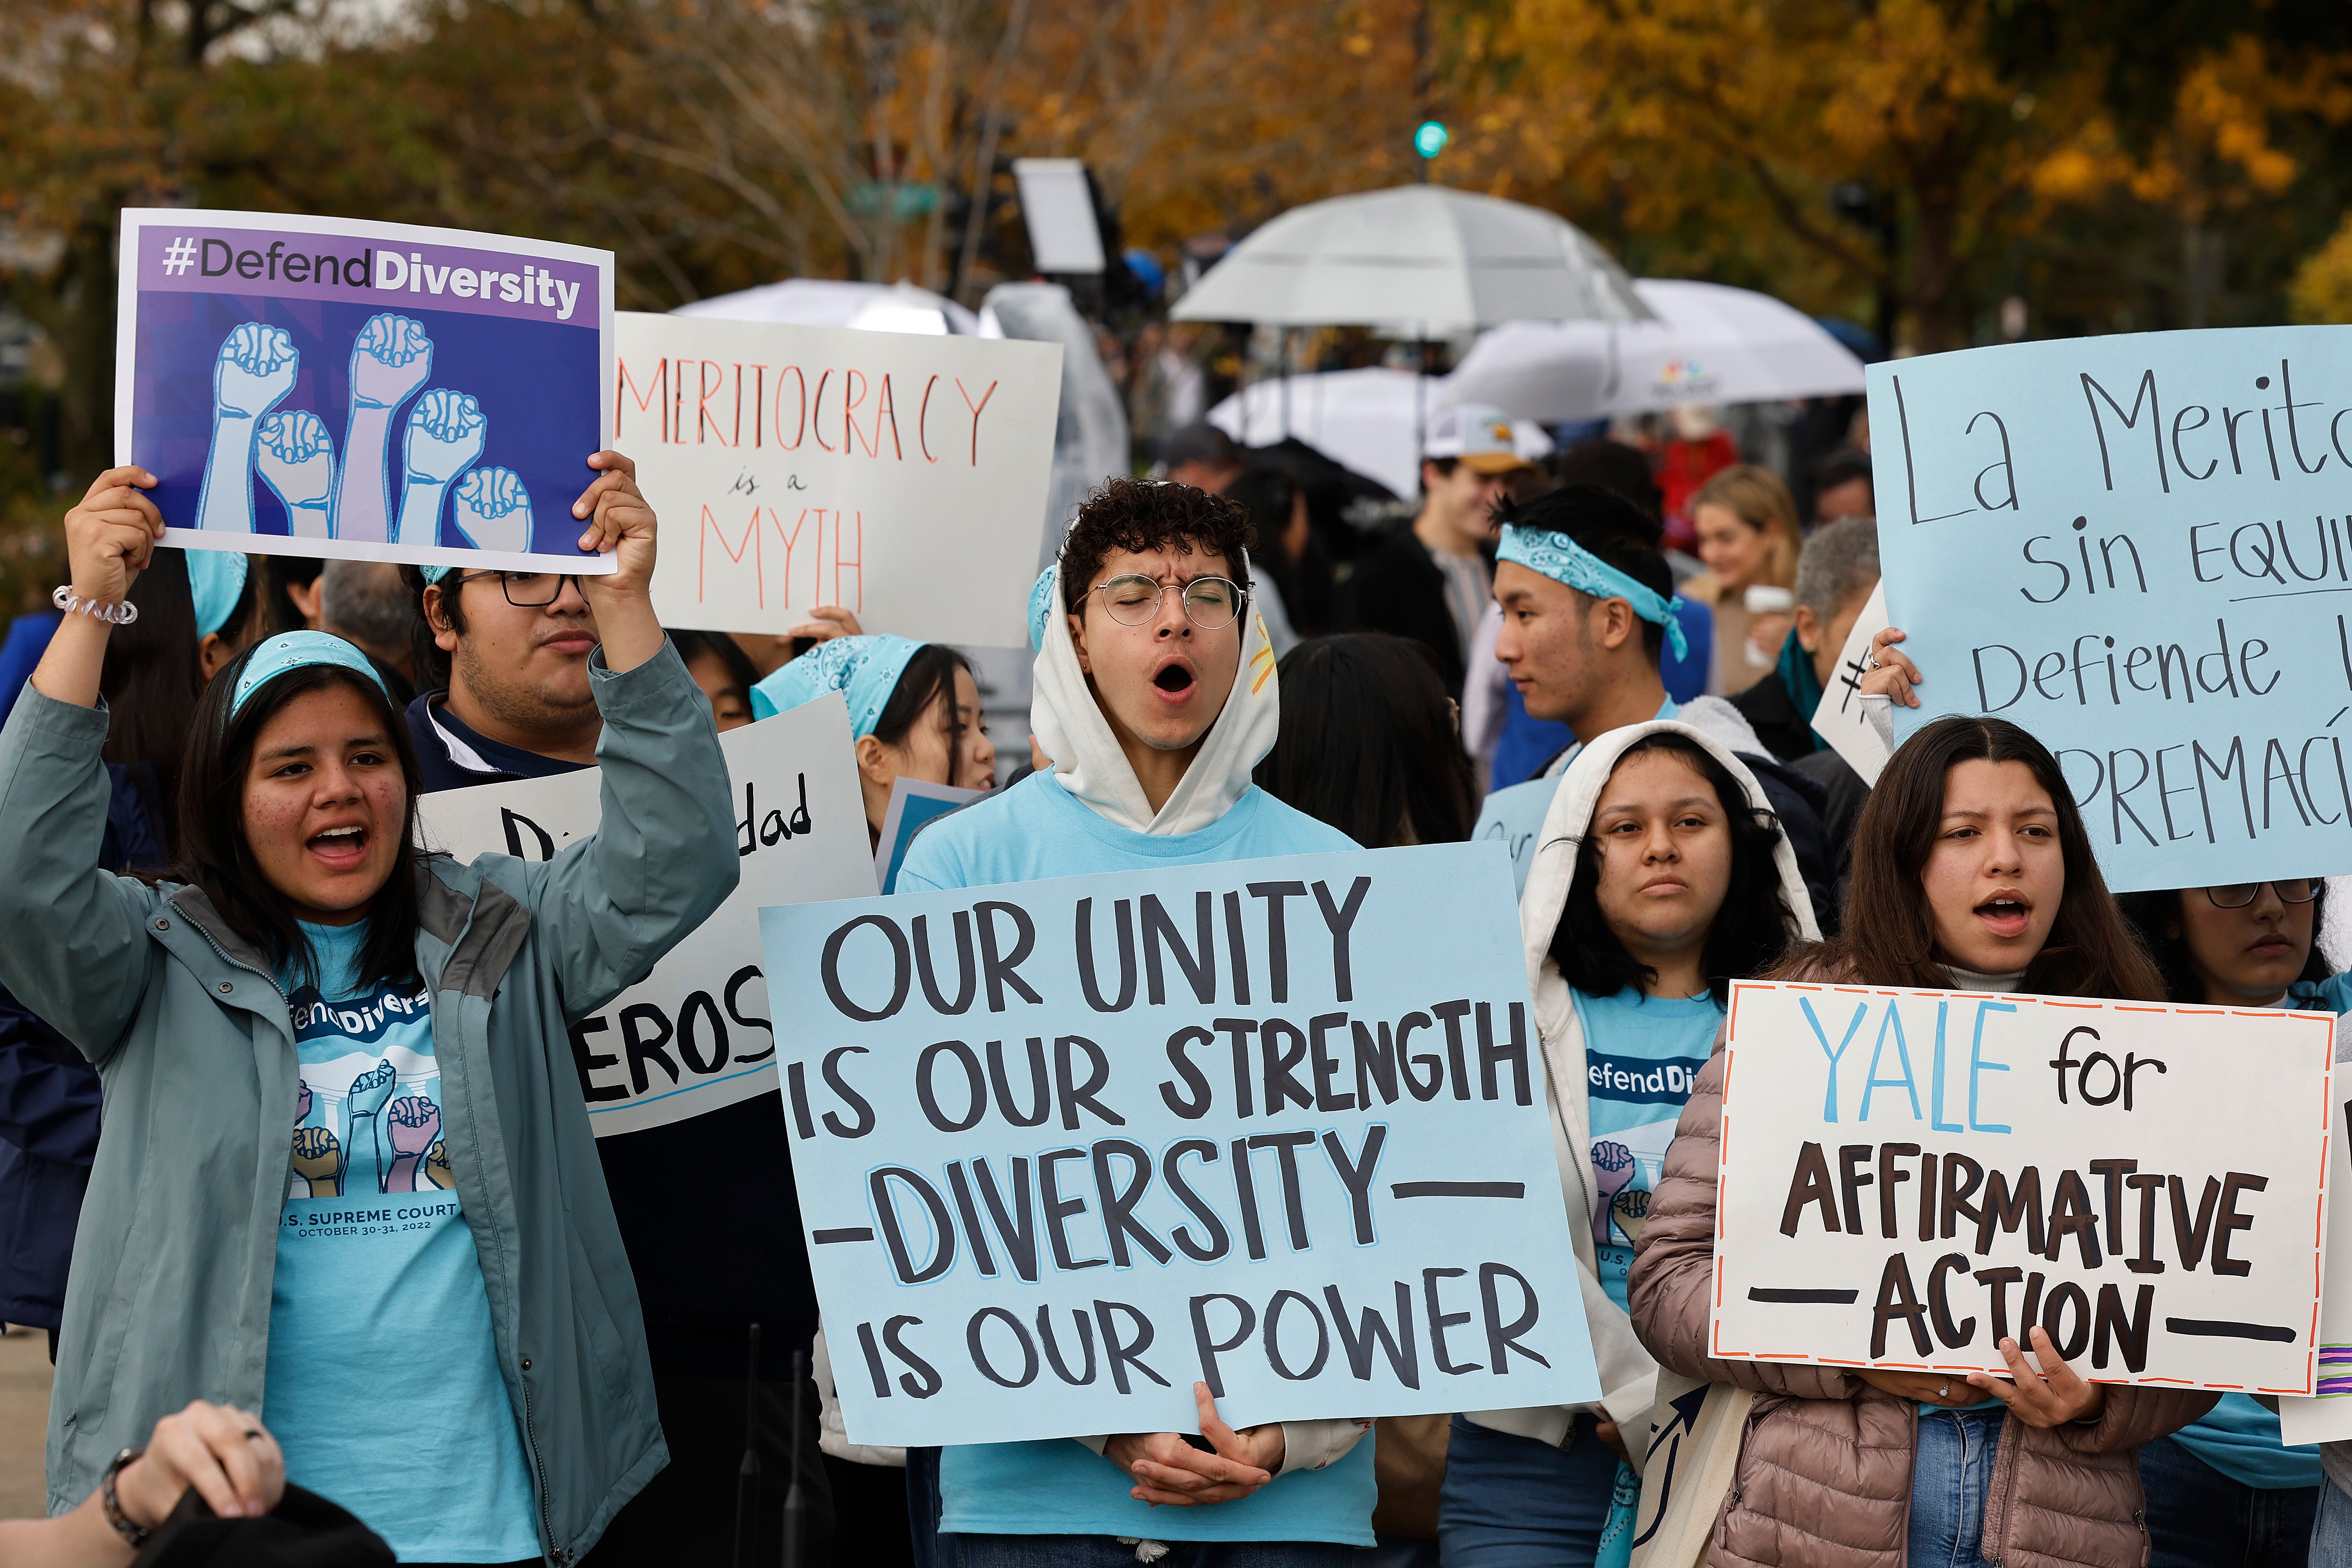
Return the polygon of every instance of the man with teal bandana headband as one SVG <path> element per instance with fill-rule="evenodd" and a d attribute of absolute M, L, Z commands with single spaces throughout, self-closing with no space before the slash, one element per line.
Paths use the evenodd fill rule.
<path fill-rule="evenodd" d="M 1750 766 L 1783 824 L 1823 925 L 1833 923 L 1819 785 L 1773 759 L 1739 711 L 1720 698 L 1700 697 L 1680 706 L 1668 697 L 1659 672 L 1663 652 L 1681 640 L 1671 573 L 1658 547 L 1657 526 L 1623 498 L 1595 486 L 1575 485 L 1507 510 L 1494 584 L 1504 621 L 1496 649 L 1533 717 L 1565 722 L 1579 738 L 1528 783 L 1495 792 L 1486 801 L 1473 837 L 1505 841 L 1521 887 L 1558 781 L 1584 742 L 1616 729 L 1655 719 L 1678 719 L 1709 733 Z"/>

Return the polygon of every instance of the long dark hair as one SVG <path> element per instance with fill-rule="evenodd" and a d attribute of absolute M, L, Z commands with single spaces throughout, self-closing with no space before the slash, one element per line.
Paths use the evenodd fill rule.
<path fill-rule="evenodd" d="M 971 669 L 963 654 L 944 644 L 926 644 L 912 655 L 877 719 L 873 734 L 889 747 L 903 749 L 915 725 L 942 704 L 947 708 L 952 734 L 960 740 L 963 728 L 955 710 L 955 673 Z M 957 785 L 961 754 L 961 745 L 950 743 L 947 784 Z"/>
<path fill-rule="evenodd" d="M 2161 1001 L 2166 994 L 2162 978 L 2108 891 L 2074 797 L 2052 752 L 2027 731 L 1999 718 L 1954 716 L 1937 720 L 1916 731 L 1892 755 L 1861 813 L 1855 832 L 1852 874 L 1840 935 L 1792 955 L 1780 975 L 1823 967 L 1862 984 L 1949 988 L 1950 979 L 1939 966 L 1932 911 L 1924 894 L 1921 876 L 1941 827 L 1948 772 L 1963 762 L 2022 763 L 2053 800 L 2066 884 L 2047 941 L 2029 964 L 2020 988 L 2026 993 Z"/>
<path fill-rule="evenodd" d="M 1459 740 L 1444 686 L 1421 645 L 1386 633 L 1349 633 L 1308 640 L 1293 648 L 1279 665 L 1282 713 L 1276 743 L 1254 770 L 1254 781 L 1269 794 L 1370 847 L 1467 840 L 1475 820 L 1475 775 Z"/>
<path fill-rule="evenodd" d="M 1780 830 L 1773 812 L 1749 805 L 1743 786 L 1715 755 L 1685 735 L 1659 731 L 1627 747 L 1616 765 L 1649 751 L 1678 755 L 1710 785 L 1726 815 L 1733 848 L 1729 883 L 1703 949 L 1702 966 L 1717 1005 L 1727 1004 L 1730 981 L 1759 974 L 1780 962 L 1794 924 L 1775 858 Z M 1609 923 L 1597 900 L 1603 849 L 1589 826 L 1578 843 L 1576 871 L 1549 950 L 1567 984 L 1589 994 L 1610 995 L 1628 987 L 1640 989 L 1657 979 L 1654 969 L 1635 960 Z"/>
<path fill-rule="evenodd" d="M 2152 960 L 2163 982 L 2168 1001 L 2196 1004 L 2205 1002 L 2204 984 L 2192 968 L 2181 915 L 2181 900 L 2192 896 L 2204 896 L 2202 888 L 2140 891 L 2119 896 L 2118 905 Z M 2327 980 L 2334 972 L 2321 950 L 2319 937 L 2324 926 L 2326 884 L 2324 879 L 2316 880 L 2317 892 L 2311 903 L 2313 939 L 2297 982 L 2314 984 Z"/>
<path fill-rule="evenodd" d="M 249 649 L 218 674 L 195 709 L 179 792 L 179 843 L 169 879 L 193 885 L 205 893 L 231 929 L 268 954 L 274 971 L 290 970 L 314 985 L 320 982 L 314 956 L 285 897 L 268 882 L 255 859 L 242 826 L 245 784 L 257 737 L 267 722 L 297 697 L 338 684 L 360 695 L 378 722 L 401 767 L 407 791 L 401 829 L 404 856 L 369 906 L 370 932 L 359 958 L 361 984 L 403 980 L 415 970 L 414 942 L 420 918 L 416 879 L 425 857 L 418 846 L 415 806 L 423 785 L 406 723 L 374 681 L 339 665 L 305 665 L 264 681 L 232 719 L 228 714 L 229 700 L 253 651 Z"/>
<path fill-rule="evenodd" d="M 168 851 L 175 838 L 171 806 L 177 801 L 191 720 L 205 687 L 198 658 L 199 643 L 184 551 L 157 549 L 147 570 L 142 571 L 125 598 L 139 610 L 138 618 L 110 634 L 99 685 L 109 710 L 109 729 L 100 754 L 105 761 L 148 772 L 157 806 L 155 830 Z"/>

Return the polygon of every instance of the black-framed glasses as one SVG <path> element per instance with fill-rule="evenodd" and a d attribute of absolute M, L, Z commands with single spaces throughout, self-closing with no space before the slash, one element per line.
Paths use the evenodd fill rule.
<path fill-rule="evenodd" d="M 2204 890 L 2211 903 L 2221 909 L 2239 909 L 2252 905 L 2264 885 L 2271 887 L 2283 903 L 2291 905 L 2309 903 L 2317 897 L 2321 884 L 2317 879 L 2273 879 L 2267 883 L 2252 883 L 2210 886 Z"/>
<path fill-rule="evenodd" d="M 1138 574 L 1128 574 L 1110 578 L 1088 591 L 1100 595 L 1107 613 L 1118 623 L 1132 626 L 1149 624 L 1160 614 L 1163 587 L 1155 579 Z M 1200 577 L 1180 584 L 1186 618 L 1203 630 L 1220 629 L 1232 624 L 1239 616 L 1245 595 L 1239 585 L 1225 578 Z"/>
<path fill-rule="evenodd" d="M 478 571 L 465 574 L 459 579 L 459 584 L 484 579 L 498 579 L 509 604 L 516 607 L 539 608 L 553 605 L 562 595 L 564 584 L 568 583 L 578 588 L 577 574 L 527 571 Z"/>

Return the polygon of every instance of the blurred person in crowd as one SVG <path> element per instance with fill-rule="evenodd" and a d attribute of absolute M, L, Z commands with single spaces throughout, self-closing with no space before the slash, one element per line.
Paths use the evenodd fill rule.
<path fill-rule="evenodd" d="M 206 682 L 272 629 L 266 574 L 253 570 L 248 556 L 231 551 L 197 550 L 185 552 L 185 573 L 195 618 L 198 668 Z"/>
<path fill-rule="evenodd" d="M 1269 637 L 1278 657 L 1286 657 L 1302 637 L 1318 637 L 1329 631 L 1335 595 L 1333 570 L 1326 547 L 1311 525 L 1307 488 L 1283 468 L 1260 463 L 1237 477 L 1223 490 L 1248 510 L 1261 544 L 1253 554 L 1255 604 L 1267 617 Z"/>
<path fill-rule="evenodd" d="M 817 1314 L 803 1233 L 791 1179 L 761 1152 L 782 1146 L 787 1135 L 780 1100 L 764 1095 L 677 1122 L 596 1139 L 596 1148 L 636 1287 L 670 1463 L 613 1521 L 591 1562 L 600 1568 L 721 1559 L 732 1551 L 735 1486 L 747 1403 L 753 1395 L 748 1356 L 749 1325 L 763 1324 L 762 1363 L 758 1379 L 759 1445 L 770 1478 L 790 1476 L 793 1425 L 800 1424 L 812 1560 L 822 1560 L 832 1538 L 831 1500 L 819 1454 L 814 1408 L 789 1379 L 792 1352 L 811 1343 Z M 446 689 L 420 692 L 405 711 L 425 792 L 555 775 L 593 765 L 604 728 L 588 668 L 601 632 L 578 577 L 563 574 L 402 567 L 432 646 L 449 669 Z M 782 1480 L 769 1501 L 781 1510 Z"/>
<path fill-rule="evenodd" d="M 1421 467 L 1422 505 L 1413 523 L 1359 563 L 1340 592 L 1337 624 L 1345 630 L 1383 631 L 1420 641 L 1433 651 L 1448 695 L 1459 701 L 1479 620 L 1491 595 L 1496 507 L 1507 498 L 1511 476 L 1532 466 L 1517 450 L 1511 421 L 1499 409 L 1464 403 L 1432 415 L 1423 439 Z"/>
<path fill-rule="evenodd" d="M 1834 521 L 1847 516 L 1875 516 L 1872 460 L 1867 453 L 1848 446 L 1831 452 L 1815 465 L 1811 474 L 1814 495 L 1814 515 L 1817 523 Z"/>
<path fill-rule="evenodd" d="M 1162 458 L 1166 480 L 1219 494 L 1245 470 L 1249 462 L 1247 451 L 1219 427 L 1202 421 L 1180 428 L 1166 442 Z"/>
<path fill-rule="evenodd" d="M 828 692 L 840 692 L 847 705 L 870 844 L 877 844 L 895 784 L 899 777 L 985 791 L 994 788 L 996 752 L 989 739 L 975 678 L 964 655 L 947 645 L 921 644 L 894 635 L 840 637 L 791 662 L 753 686 L 750 699 L 755 720 L 787 711 Z"/>
<path fill-rule="evenodd" d="M 1796 570 L 1794 622 L 1773 672 L 1730 700 L 1773 753 L 1823 787 L 1822 813 L 1833 881 L 1841 895 L 1850 878 L 1853 835 L 1870 787 L 1846 761 L 1814 731 L 1811 721 L 1836 674 L 1837 659 L 1878 583 L 1880 573 L 1875 521 L 1869 517 L 1853 517 L 1821 526 L 1807 539 Z"/>
<path fill-rule="evenodd" d="M 362 648 L 378 667 L 395 700 L 405 705 L 418 690 L 415 654 L 419 620 L 416 604 L 398 566 L 388 563 L 338 560 L 326 563 L 316 582 L 317 628 L 338 636 Z"/>
<path fill-rule="evenodd" d="M 1763 605 L 1749 608 L 1750 590 L 1760 589 L 1775 600 L 1793 588 L 1801 538 L 1794 504 L 1783 481 L 1769 469 L 1752 464 L 1736 464 L 1717 472 L 1692 496 L 1691 513 L 1697 534 L 1697 552 L 1709 570 L 1680 585 L 1681 597 L 1710 606 L 1714 622 L 1714 653 L 1707 690 L 1726 698 L 1746 690 L 1770 670 L 1792 624 L 1790 611 Z"/>
<path fill-rule="evenodd" d="M 1676 717 L 1718 740 L 1755 773 L 1790 840 L 1820 922 L 1828 926 L 1830 891 L 1819 786 L 1771 757 L 1743 717 L 1723 699 L 1703 696 L 1680 705 L 1666 693 L 1660 674 L 1661 655 L 1683 633 L 1674 609 L 1673 581 L 1650 521 L 1621 496 L 1595 486 L 1571 486 L 1506 513 L 1495 588 L 1505 618 L 1496 648 L 1533 716 L 1563 721 L 1580 738 L 1528 782 L 1488 795 L 1473 837 L 1500 838 L 1512 847 L 1515 867 L 1524 885 L 1529 846 L 1579 746 L 1627 724 Z"/>
<path fill-rule="evenodd" d="M 722 733 L 753 722 L 751 690 L 761 677 L 737 639 L 726 633 L 671 628 L 669 634 L 690 674 L 711 703 L 716 728 Z"/>
<path fill-rule="evenodd" d="M 273 553 L 265 557 L 271 622 L 274 630 L 320 629 L 318 581 L 325 563 L 321 559 Z"/>
<path fill-rule="evenodd" d="M 1276 742 L 1280 677 L 1255 616 L 1248 613 L 1250 519 L 1237 503 L 1191 486 L 1114 479 L 1078 509 L 1043 598 L 1032 725 L 1053 768 L 931 824 L 913 843 L 898 877 L 900 891 L 951 889 L 1085 874 L 1356 848 L 1351 839 L 1254 785 L 1250 772 Z M 1136 1560 L 1139 1540 L 1175 1549 L 1173 1561 L 1203 1568 L 1340 1568 L 1370 1543 L 1374 1488 L 1368 1419 L 1286 1422 L 1234 1431 L 1220 1419 L 1205 1384 L 1194 1384 L 1202 1446 L 1169 1431 L 908 1450 L 908 1493 L 919 1560 L 971 1568 L 1046 1568 Z M 1239 1520 L 1231 1505 L 1253 1500 Z"/>
<path fill-rule="evenodd" d="M 1770 970 L 1792 940 L 1813 937 L 1807 894 L 1765 796 L 1748 768 L 1717 740 L 1685 724 L 1664 720 L 1618 728 L 1585 747 L 1563 777 L 1545 821 L 1520 912 L 1563 1192 L 1602 1398 L 1593 1404 L 1477 1411 L 1455 1416 L 1444 1489 L 1441 1538 L 1446 1563 L 1587 1563 L 1609 1558 L 1603 1542 L 1629 1537 L 1640 1481 L 1624 1459 L 1630 1441 L 1644 1438 L 1658 1366 L 1636 1337 L 1628 1312 L 1627 1275 L 1676 1115 L 1723 1023 L 1730 982 Z M 1584 1072 L 1587 1060 L 1627 1070 Z"/>
<path fill-rule="evenodd" d="M 54 1363 L 78 1220 L 100 1132 L 101 1089 L 97 1071 L 74 1046 L 0 985 L 0 1321 L 47 1330 Z M 185 552 L 159 548 L 126 597 L 140 614 L 109 638 L 99 686 L 108 710 L 107 737 L 100 753 L 107 770 L 108 808 L 96 864 L 115 874 L 165 866 L 176 842 L 176 804 L 189 724 L 204 688 Z"/>
<path fill-rule="evenodd" d="M 1668 549 L 1696 554 L 1697 539 L 1692 510 L 1693 497 L 1716 473 L 1739 461 L 1740 453 L 1731 436 L 1722 428 L 1717 410 L 1709 405 L 1678 405 L 1667 415 L 1665 437 L 1659 446 L 1657 470 Z"/>
<path fill-rule="evenodd" d="M 747 655 L 759 677 L 764 678 L 793 658 L 836 637 L 864 635 L 856 615 L 844 606 L 820 605 L 807 611 L 809 618 L 780 633 L 737 632 L 730 634 Z"/>
<path fill-rule="evenodd" d="M 2087 1568 L 2138 1568 L 2148 1562 L 2150 1535 L 2135 1454 L 2140 1445 L 2186 1426 L 2213 1406 L 2214 1390 L 2094 1383 L 2060 1355 L 2046 1327 L 1998 1342 L 2007 1373 L 1720 1360 L 1710 1354 L 1709 1315 L 1717 1292 L 1718 1184 L 1727 1058 L 1719 1038 L 1684 1108 L 1637 1241 L 1628 1291 L 1635 1333 L 1662 1367 L 1691 1379 L 1755 1390 L 1758 1408 L 1738 1431 L 1738 1485 L 1715 1506 L 1712 1549 L 1719 1561 L 1830 1568 L 1856 1563 L 2067 1563 Z M 2162 980 L 2117 910 L 2057 759 L 2028 732 L 2000 719 L 1948 717 L 1922 727 L 1890 758 L 1863 816 L 1844 934 L 1795 949 L 1770 978 L 1830 986 L 1906 986 L 1982 994 L 2162 1000 Z"/>
<path fill-rule="evenodd" d="M 572 1561 L 666 1459 L 637 1319 L 566 1031 L 572 1016 L 639 979 L 732 891 L 740 860 L 716 737 L 650 606 L 655 522 L 619 455 L 603 452 L 573 512 L 617 567 L 589 581 L 605 636 L 590 678 L 609 711 L 600 828 L 552 864 L 428 855 L 417 839 L 417 770 L 400 714 L 361 650 L 323 632 L 279 633 L 224 667 L 191 718 L 173 867 L 157 880 L 111 877 L 84 858 L 100 834 L 106 619 L 74 614 L 59 629 L 0 742 L 17 833 L 0 835 L 0 918 L 20 937 L 0 950 L 0 980 L 106 1070 L 107 1110 L 134 1134 L 100 1139 L 66 1303 L 47 1451 L 51 1506 L 77 1501 L 115 1452 L 194 1388 L 256 1404 L 293 1448 L 295 1469 L 352 1509 L 409 1561 Z M 142 468 L 101 476 L 65 523 L 76 596 L 92 605 L 121 602 L 163 531 Z M 401 1418 L 462 1462 L 424 1467 L 384 1463 L 383 1373 L 422 1352 L 432 1370 L 399 1389 Z M 404 1225 L 352 1230 L 341 1205 L 437 1189 L 447 1201 L 412 1206 Z M 407 1063 L 399 1097 L 388 1060 L 353 1079 L 324 1077 L 386 1052 Z"/>
<path fill-rule="evenodd" d="M 2196 1422 L 2139 1448 L 2153 1568 L 2303 1568 L 2307 1560 L 2334 1565 L 2352 1545 L 2352 1444 L 2285 1447 L 2277 1412 L 2243 1393 L 2231 1392 Z M 2286 1007 L 2341 1014 L 2352 1010 L 2352 974 L 2334 973 L 2318 942 L 2328 889 L 2323 878 L 2125 893 L 2119 902 L 2164 978 L 2168 1001 L 2242 1009 Z M 2330 1518 L 2332 1542 L 2314 1537 L 2322 1512 Z"/>
<path fill-rule="evenodd" d="M 1271 795 L 1369 847 L 1467 840 L 1475 816 L 1475 781 L 1456 733 L 1457 709 L 1445 695 L 1430 654 L 1418 643 L 1383 634 L 1357 632 L 1304 641 L 1279 663 L 1284 709 L 1276 744 L 1255 768 L 1254 782 Z"/>

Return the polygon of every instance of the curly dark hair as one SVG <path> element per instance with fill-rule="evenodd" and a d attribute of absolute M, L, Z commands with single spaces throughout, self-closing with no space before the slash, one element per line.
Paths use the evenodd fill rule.
<path fill-rule="evenodd" d="M 1780 828 L 1773 813 L 1748 805 L 1745 791 L 1727 768 L 1708 751 L 1682 735 L 1663 731 L 1645 737 L 1625 750 L 1618 764 L 1645 752 L 1666 752 L 1679 756 L 1706 781 L 1725 810 L 1733 848 L 1729 884 L 1705 942 L 1701 962 L 1711 994 L 1718 1005 L 1727 1004 L 1729 981 L 1762 974 L 1781 961 L 1793 924 L 1775 858 Z M 1654 970 L 1634 959 L 1608 923 L 1596 897 L 1602 852 L 1589 826 L 1579 843 L 1576 871 L 1549 951 L 1569 984 L 1591 995 L 1610 995 L 1627 988 L 1640 989 L 1656 978 Z"/>
<path fill-rule="evenodd" d="M 1115 477 L 1084 501 L 1072 523 L 1062 547 L 1062 590 L 1066 609 L 1080 614 L 1097 571 L 1113 552 L 1168 549 L 1181 554 L 1219 553 L 1227 561 L 1234 581 L 1245 593 L 1251 586 L 1244 552 L 1257 543 L 1255 531 L 1245 507 L 1223 496 L 1181 484 Z"/>

